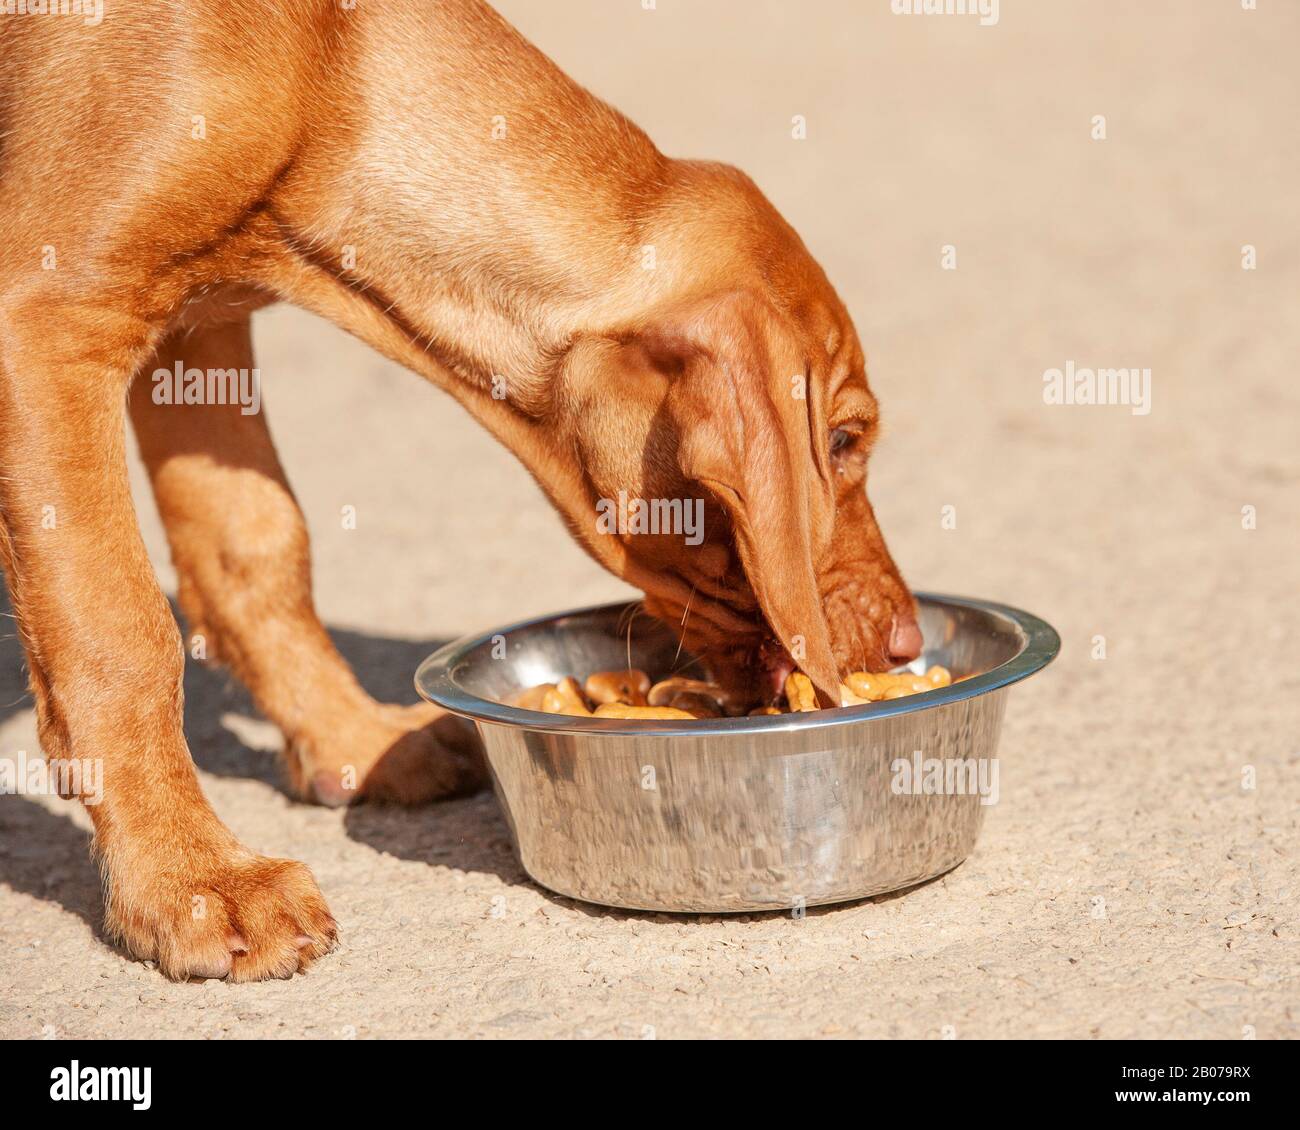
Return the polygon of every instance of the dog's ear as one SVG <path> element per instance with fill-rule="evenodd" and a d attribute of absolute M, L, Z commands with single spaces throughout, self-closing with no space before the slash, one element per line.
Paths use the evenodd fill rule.
<path fill-rule="evenodd" d="M 795 336 L 763 299 L 745 293 L 728 295 L 661 321 L 641 335 L 642 344 L 672 380 L 666 403 L 677 437 L 677 459 L 684 475 L 708 488 L 726 509 L 731 520 L 742 565 L 770 627 L 820 693 L 826 705 L 839 705 L 839 676 L 816 578 L 816 563 L 828 548 L 834 516 L 827 455 L 820 443 L 826 432 L 820 404 L 807 384 L 807 362 Z"/>

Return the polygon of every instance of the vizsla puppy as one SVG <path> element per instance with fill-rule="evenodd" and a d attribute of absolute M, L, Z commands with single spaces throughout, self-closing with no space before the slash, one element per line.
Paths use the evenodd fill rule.
<path fill-rule="evenodd" d="M 475 780 L 473 752 L 442 739 L 435 711 L 373 702 L 333 648 L 312 607 L 307 532 L 261 416 L 233 404 L 168 404 L 154 371 L 251 369 L 249 314 L 269 301 L 289 300 L 328 317 L 453 396 L 525 463 L 583 544 L 605 567 L 647 591 L 646 608 L 676 625 L 733 688 L 772 686 L 797 662 L 828 697 L 845 669 L 881 669 L 914 656 L 920 644 L 911 598 L 883 543 L 863 486 L 878 413 L 847 311 L 799 239 L 746 177 L 731 167 L 666 159 L 637 127 L 575 84 L 478 0 L 370 0 L 351 8 L 326 0 L 258 7 L 255 20 L 223 0 L 160 5 L 116 0 L 96 26 L 71 16 L 0 16 L 0 553 L 27 653 L 42 742 L 49 758 L 102 758 L 104 800 L 92 809 L 110 932 L 169 976 L 288 976 L 331 948 L 336 926 L 307 868 L 249 851 L 221 823 L 202 795 L 181 727 L 183 642 L 142 546 L 127 485 L 125 423 L 129 412 L 170 540 L 189 628 L 248 685 L 260 709 L 284 730 L 290 776 L 301 795 L 336 804 L 356 796 L 421 802 Z M 600 532 L 594 511 L 621 492 L 642 499 L 706 499 L 703 540 Z"/>

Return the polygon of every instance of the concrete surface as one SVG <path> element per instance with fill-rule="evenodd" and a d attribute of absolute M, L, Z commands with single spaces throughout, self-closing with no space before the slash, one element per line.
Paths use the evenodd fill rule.
<path fill-rule="evenodd" d="M 255 849 L 308 861 L 341 923 L 344 947 L 305 977 L 262 985 L 172 984 L 104 944 L 83 815 L 68 802 L 0 797 L 0 1035 L 10 1037 L 539 1036 L 1276 1037 L 1300 1035 L 1298 830 L 1300 681 L 1294 656 L 1300 552 L 1300 393 L 1296 386 L 1300 152 L 1294 143 L 1300 5 L 1277 3 L 1005 0 L 996 27 L 966 17 L 894 17 L 886 0 L 662 0 L 649 12 L 634 0 L 509 0 L 500 7 L 573 74 L 642 122 L 669 153 L 727 158 L 752 172 L 820 256 L 858 319 L 888 427 L 872 471 L 872 496 L 896 554 L 914 586 L 1002 599 L 1046 616 L 1065 638 L 1060 661 L 1012 695 L 1002 743 L 1002 794 L 972 859 L 945 878 L 908 893 L 806 915 L 700 920 L 608 913 L 550 897 L 522 876 L 490 794 L 417 811 L 330 811 L 293 804 L 278 788 L 274 734 L 221 675 L 194 669 L 187 679 L 189 734 L 208 794 L 231 827 Z M 525 474 L 450 402 L 329 327 L 285 308 L 260 314 L 256 332 L 272 420 L 313 529 L 320 609 L 369 686 L 408 701 L 413 667 L 437 642 L 465 631 L 624 592 L 573 547 Z M 1079 366 L 1151 368 L 1152 410 L 1043 404 L 1043 372 L 1072 360 Z M 16 640 L 0 643 L 0 755 L 35 747 Z M 151 503 L 141 494 L 144 527 L 166 586 L 174 584 Z M 792 115 L 807 115 L 808 139 L 791 139 Z M 940 269 L 942 245 L 956 246 L 957 270 Z M 1242 270 L 1242 245 L 1257 247 L 1258 269 Z M 1094 114 L 1106 115 L 1107 139 L 1090 138 Z M 344 505 L 357 507 L 358 529 L 340 527 Z"/>

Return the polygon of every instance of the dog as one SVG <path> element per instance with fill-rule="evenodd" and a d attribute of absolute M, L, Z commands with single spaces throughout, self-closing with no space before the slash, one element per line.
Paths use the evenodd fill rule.
<path fill-rule="evenodd" d="M 479 0 L 374 0 L 352 7 L 324 0 L 259 7 L 255 22 L 222 0 L 157 5 L 119 0 L 96 26 L 64 16 L 0 16 L 0 555 L 29 664 L 40 736 L 48 759 L 102 758 L 104 799 L 90 810 L 110 936 L 170 977 L 289 977 L 333 948 L 337 925 L 305 865 L 256 855 L 226 830 L 202 794 L 182 730 L 183 639 L 145 553 L 128 488 L 125 427 L 129 415 L 167 533 L 191 636 L 247 685 L 259 709 L 284 732 L 289 780 L 302 797 L 333 805 L 361 798 L 417 803 L 479 785 L 483 769 L 459 725 L 429 706 L 387 706 L 368 697 L 331 643 L 312 606 L 307 531 L 261 415 L 237 403 L 168 404 L 149 374 L 253 370 L 249 315 L 271 301 L 290 301 L 326 317 L 449 393 L 523 462 L 590 555 L 646 593 L 645 609 L 673 626 L 727 687 L 770 696 L 797 664 L 829 704 L 845 669 L 882 670 L 915 657 L 921 644 L 913 599 L 883 541 L 864 488 L 879 417 L 859 341 L 844 305 L 797 235 L 743 173 L 724 165 L 666 159 L 637 126 L 580 87 Z M 621 492 L 642 499 L 705 499 L 703 537 L 598 532 L 594 509 Z"/>

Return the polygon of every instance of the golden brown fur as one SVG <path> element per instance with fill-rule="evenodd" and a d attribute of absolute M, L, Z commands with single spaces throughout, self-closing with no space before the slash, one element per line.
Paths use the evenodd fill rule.
<path fill-rule="evenodd" d="M 111 931 L 169 975 L 287 976 L 331 947 L 335 925 L 307 869 L 247 852 L 221 824 L 201 794 L 181 729 L 182 642 L 138 535 L 127 483 L 124 427 L 129 413 L 167 528 L 187 619 L 286 734 L 290 775 L 301 794 L 334 804 L 361 796 L 416 802 L 478 783 L 479 766 L 450 718 L 372 701 L 333 648 L 312 607 L 306 529 L 261 416 L 226 406 L 158 406 L 143 375 L 163 366 L 252 367 L 248 315 L 265 302 L 287 299 L 326 316 L 449 393 L 524 461 L 589 553 L 635 585 L 736 688 L 777 676 L 796 659 L 826 695 L 846 668 L 883 668 L 917 650 L 911 598 L 886 551 L 862 486 L 877 413 L 850 318 L 803 244 L 744 175 L 728 167 L 666 160 L 637 127 L 578 87 L 477 0 L 370 0 L 350 11 L 329 0 L 258 6 L 255 18 L 220 0 L 160 5 L 118 0 L 94 29 L 70 18 L 0 15 L 0 552 L 27 651 L 42 740 L 48 756 L 103 758 L 105 801 L 92 809 Z M 635 498 L 706 498 L 705 541 L 598 533 L 595 504 L 622 491 Z"/>

